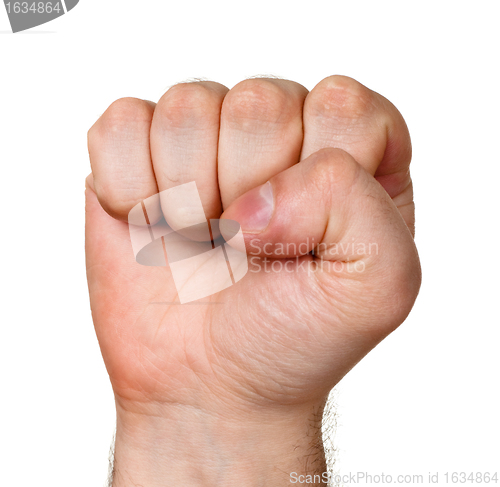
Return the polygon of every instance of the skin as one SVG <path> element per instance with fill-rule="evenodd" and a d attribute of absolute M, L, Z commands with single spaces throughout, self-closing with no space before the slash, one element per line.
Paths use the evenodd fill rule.
<path fill-rule="evenodd" d="M 291 474 L 321 474 L 325 469 L 320 430 L 321 414 L 329 391 L 357 362 L 406 319 L 420 287 L 420 266 L 414 243 L 414 206 L 410 175 L 411 143 L 407 127 L 399 111 L 386 99 L 350 78 L 334 75 L 321 81 L 310 93 L 296 82 L 274 79 L 252 79 L 243 81 L 230 90 L 216 82 L 183 83 L 170 88 L 157 104 L 128 97 L 114 102 L 88 132 L 91 172 L 86 185 L 86 244 L 88 285 L 95 328 L 116 399 L 117 419 L 114 486 L 289 486 Z M 177 305 L 153 304 L 176 301 L 177 293 L 168 267 L 146 267 L 135 263 L 126 221 L 129 210 L 142 200 L 163 190 L 196 180 L 206 215 L 240 222 L 254 267 L 239 283 L 196 304 Z M 263 263 L 265 247 L 267 264 L 276 259 L 289 264 L 278 272 L 255 272 L 255 262 Z M 282 244 L 293 244 L 285 255 L 279 249 Z M 330 264 L 314 269 L 312 262 Z"/>

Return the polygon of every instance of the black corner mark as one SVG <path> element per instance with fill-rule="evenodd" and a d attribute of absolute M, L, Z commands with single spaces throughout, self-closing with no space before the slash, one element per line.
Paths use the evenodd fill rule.
<path fill-rule="evenodd" d="M 66 8 L 67 11 L 69 11 L 71 10 L 78 4 L 79 0 L 65 0 Z"/>
<path fill-rule="evenodd" d="M 49 22 L 63 15 L 74 8 L 79 2 L 79 0 L 30 0 L 24 1 L 4 0 L 4 3 L 12 30 L 14 33 L 26 30 Z"/>

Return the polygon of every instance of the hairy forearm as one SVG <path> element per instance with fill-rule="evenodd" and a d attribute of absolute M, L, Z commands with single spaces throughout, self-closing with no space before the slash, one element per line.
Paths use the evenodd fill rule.
<path fill-rule="evenodd" d="M 172 487 L 234 487 L 276 487 L 291 485 L 291 479 L 301 475 L 322 476 L 326 470 L 325 459 L 321 436 L 322 407 L 309 407 L 293 411 L 277 409 L 242 415 L 236 414 L 231 418 L 210 414 L 198 409 L 170 405 L 161 417 L 144 415 L 118 409 L 113 472 L 111 486 L 116 487 L 140 486 L 145 487 L 167 486 Z M 322 480 L 308 485 L 326 485 Z"/>

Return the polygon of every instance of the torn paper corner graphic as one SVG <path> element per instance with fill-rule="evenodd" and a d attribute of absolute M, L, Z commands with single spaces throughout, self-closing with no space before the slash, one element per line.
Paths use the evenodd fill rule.
<path fill-rule="evenodd" d="M 128 222 L 133 252 L 136 260 L 139 264 L 147 266 L 169 266 L 181 303 L 186 303 L 207 297 L 233 285 L 244 277 L 248 271 L 248 264 L 243 234 L 240 226 L 236 221 L 212 219 L 207 221 L 196 185 L 194 181 L 161 192 L 150 197 L 133 207 L 129 213 Z"/>

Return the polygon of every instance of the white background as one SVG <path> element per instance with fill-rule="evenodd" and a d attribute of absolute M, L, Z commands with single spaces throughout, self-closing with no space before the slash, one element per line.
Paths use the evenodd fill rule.
<path fill-rule="evenodd" d="M 67 15 L 25 33 L 10 35 L 7 15 L 0 9 L 0 41 L 1 315 L 0 486 L 100 486 L 105 482 L 108 450 L 114 427 L 114 403 L 91 321 L 84 266 L 84 180 L 89 171 L 85 132 L 114 99 L 128 95 L 156 101 L 171 84 L 193 77 L 207 77 L 230 86 L 253 74 L 273 74 L 298 81 L 309 89 L 330 74 L 347 74 L 390 99 L 400 109 L 410 128 L 414 148 L 413 171 L 417 209 L 417 241 L 423 265 L 423 287 L 415 307 L 407 322 L 358 365 L 338 386 L 337 468 L 343 473 L 362 471 L 388 474 L 441 472 L 439 485 L 444 485 L 444 472 L 500 471 L 499 382 L 498 253 L 499 121 L 498 2 L 318 1 L 167 1 L 84 0 Z"/>

